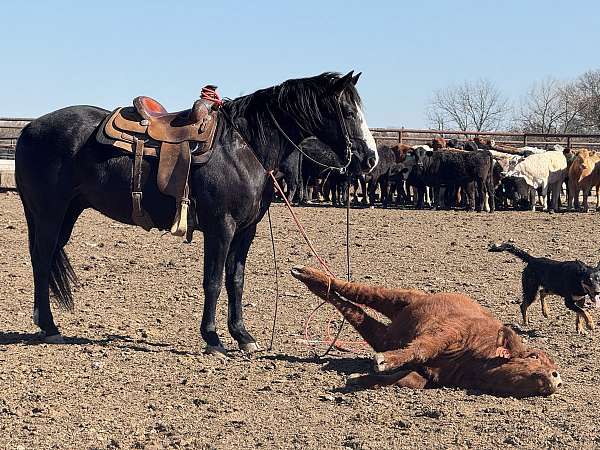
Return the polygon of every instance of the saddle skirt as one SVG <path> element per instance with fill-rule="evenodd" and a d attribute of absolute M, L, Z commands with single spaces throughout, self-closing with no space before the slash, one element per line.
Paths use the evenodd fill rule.
<path fill-rule="evenodd" d="M 212 155 L 214 137 L 217 126 L 218 108 L 222 103 L 213 86 L 206 86 L 202 92 L 202 98 L 195 101 L 192 109 L 169 113 L 157 100 L 143 96 L 134 98 L 132 107 L 118 107 L 103 121 L 96 134 L 97 141 L 131 154 L 134 160 L 132 175 L 132 221 L 147 230 L 154 227 L 151 218 L 142 206 L 142 166 L 141 161 L 145 157 L 158 159 L 158 170 L 156 182 L 160 192 L 172 197 L 176 200 L 176 211 L 170 233 L 179 236 L 190 235 L 193 230 L 188 230 L 189 180 L 191 165 L 206 163 Z"/>

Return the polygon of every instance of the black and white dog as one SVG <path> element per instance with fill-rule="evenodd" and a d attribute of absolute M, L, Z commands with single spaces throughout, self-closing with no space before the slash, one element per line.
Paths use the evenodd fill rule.
<path fill-rule="evenodd" d="M 524 323 L 527 324 L 527 309 L 534 302 L 539 290 L 543 316 L 547 318 L 548 314 L 546 296 L 554 294 L 563 297 L 566 307 L 573 311 L 577 314 L 576 323 L 576 329 L 579 334 L 584 334 L 583 320 L 588 329 L 593 330 L 595 326 L 593 319 L 583 308 L 586 295 L 594 302 L 596 307 L 600 307 L 600 263 L 595 267 L 589 266 L 579 260 L 571 261 L 557 261 L 542 257 L 534 257 L 523 250 L 510 243 L 494 244 L 488 250 L 492 252 L 508 251 L 527 263 L 522 275 L 523 300 L 520 307 Z"/>

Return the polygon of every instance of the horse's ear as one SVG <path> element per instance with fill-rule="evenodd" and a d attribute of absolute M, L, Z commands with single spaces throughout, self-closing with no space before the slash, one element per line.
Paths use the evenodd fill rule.
<path fill-rule="evenodd" d="M 335 82 L 332 87 L 332 92 L 335 94 L 340 94 L 352 80 L 353 76 L 353 70 L 347 74 L 335 81 Z"/>
<path fill-rule="evenodd" d="M 354 76 L 353 76 L 351 80 L 352 84 L 356 86 L 357 83 L 359 79 L 362 74 L 362 72 L 359 72 L 359 73 Z"/>

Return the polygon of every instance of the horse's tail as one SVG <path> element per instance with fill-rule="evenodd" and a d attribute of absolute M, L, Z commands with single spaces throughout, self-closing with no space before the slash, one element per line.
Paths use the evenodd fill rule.
<path fill-rule="evenodd" d="M 71 284 L 78 284 L 78 279 L 63 248 L 61 248 L 56 250 L 52 263 L 50 277 L 50 282 L 49 287 L 54 296 L 57 303 L 61 308 L 68 310 L 73 310 L 74 304 L 71 288 Z"/>
<path fill-rule="evenodd" d="M 510 243 L 504 243 L 500 244 L 492 244 L 489 249 L 490 252 L 498 252 L 507 251 L 512 254 L 516 256 L 522 260 L 527 263 L 531 262 L 534 258 L 533 256 L 529 254 L 525 251 Z"/>

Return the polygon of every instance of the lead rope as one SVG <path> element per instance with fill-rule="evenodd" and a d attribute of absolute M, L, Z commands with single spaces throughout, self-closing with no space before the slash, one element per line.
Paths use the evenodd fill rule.
<path fill-rule="evenodd" d="M 278 306 L 280 294 L 279 293 L 279 276 L 277 260 L 275 244 L 272 223 L 270 212 L 270 206 L 267 210 L 267 214 L 272 246 L 272 251 L 273 261 L 275 273 L 275 289 L 276 293 L 275 302 L 275 307 L 273 319 L 271 337 L 269 346 L 268 351 L 271 351 L 273 347 L 275 332 L 276 328 L 276 324 L 278 313 Z"/>
<path fill-rule="evenodd" d="M 346 252 L 347 274 L 347 281 L 350 282 L 351 280 L 350 247 L 350 177 L 347 173 L 347 180 L 346 193 L 347 197 L 346 208 Z M 319 358 L 323 358 L 328 355 L 335 346 L 340 336 L 346 322 L 345 317 L 342 317 L 342 321 L 339 327 L 335 336 L 327 349 Z M 329 294 L 329 287 L 328 292 Z"/>

